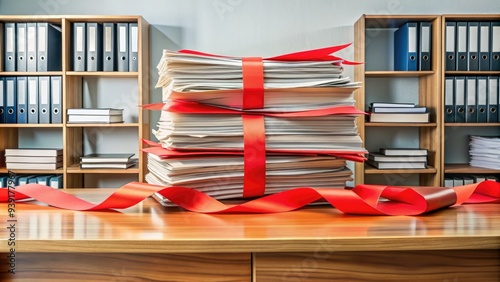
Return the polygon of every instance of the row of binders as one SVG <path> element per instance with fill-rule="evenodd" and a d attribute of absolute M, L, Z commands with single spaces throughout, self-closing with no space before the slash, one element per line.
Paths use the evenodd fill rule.
<path fill-rule="evenodd" d="M 499 77 L 495 76 L 458 76 L 454 77 L 450 76 L 445 76 L 445 90 L 444 121 L 447 123 L 474 123 L 478 122 L 482 123 L 486 122 L 490 123 L 499 122 Z"/>
<path fill-rule="evenodd" d="M 51 187 L 57 189 L 61 189 L 63 186 L 63 175 L 56 175 L 52 174 L 50 175 L 17 175 L 11 179 L 9 176 L 0 176 L 0 188 L 4 188 L 11 187 L 11 185 L 16 186 L 28 184 L 33 183 L 39 184 Z M 11 182 L 9 185 L 9 181 Z"/>
<path fill-rule="evenodd" d="M 72 69 L 75 71 L 112 71 L 131 72 L 138 71 L 138 23 L 88 23 L 81 22 L 72 24 Z"/>
<path fill-rule="evenodd" d="M 23 77 L 0 77 L 0 123 L 18 124 L 24 124 L 28 123 L 37 124 L 50 124 L 48 123 L 58 124 L 62 123 L 62 115 L 61 111 L 62 99 L 62 80 L 61 76 L 31 76 Z"/>
<path fill-rule="evenodd" d="M 500 22 L 461 22 L 447 21 L 445 29 L 445 70 L 450 71 L 500 71 Z"/>
<path fill-rule="evenodd" d="M 447 187 L 453 187 L 478 183 L 488 180 L 489 181 L 494 181 L 498 182 L 498 178 L 492 175 L 469 175 L 465 176 L 460 176 L 450 177 L 452 176 L 445 177 L 444 182 L 444 186 Z"/>
<path fill-rule="evenodd" d="M 431 70 L 432 52 L 432 24 L 429 22 L 408 22 L 397 29 L 394 33 L 394 71 L 426 71 Z"/>
<path fill-rule="evenodd" d="M 62 70 L 62 57 L 61 53 L 62 47 L 61 26 L 43 22 L 36 23 L 32 22 L 28 23 L 4 23 L 4 36 L 5 40 L 4 45 L 4 71 L 36 72 L 51 71 L 58 71 Z"/>

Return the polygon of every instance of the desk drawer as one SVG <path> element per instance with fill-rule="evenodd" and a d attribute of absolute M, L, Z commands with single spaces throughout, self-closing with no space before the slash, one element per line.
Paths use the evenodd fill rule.
<path fill-rule="evenodd" d="M 251 281 L 251 254 L 137 254 L 115 253 L 18 253 L 16 255 L 16 274 L 8 274 L 4 268 L 0 276 L 0 281 L 24 281 L 28 282 L 45 281 L 73 281 L 77 282 L 100 281 L 232 281 Z M 3 258 L 8 254 L 0 254 Z M 2 268 L 6 267 L 4 263 Z"/>
<path fill-rule="evenodd" d="M 500 275 L 500 252 L 496 250 L 456 250 L 452 251 L 411 251 L 371 252 L 289 253 L 264 253 L 255 255 L 256 282 L 288 281 L 293 282 L 305 281 L 309 282 L 322 281 L 414 281 L 446 281 L 450 282 L 461 281 L 499 281 Z"/>

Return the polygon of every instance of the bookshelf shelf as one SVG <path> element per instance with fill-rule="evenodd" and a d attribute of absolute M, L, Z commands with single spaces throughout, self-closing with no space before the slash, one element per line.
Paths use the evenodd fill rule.
<path fill-rule="evenodd" d="M 108 124 L 102 123 L 94 123 L 88 124 L 74 123 L 76 124 L 71 123 L 70 124 L 66 124 L 66 127 L 78 128 L 79 127 L 139 127 L 139 124 L 137 123 L 112 123 Z"/>
<path fill-rule="evenodd" d="M 445 164 L 444 168 L 444 172 L 446 173 L 463 174 L 491 174 L 500 173 L 500 169 L 497 170 L 484 168 L 470 166 L 469 164 Z"/>
<path fill-rule="evenodd" d="M 365 165 L 365 174 L 435 174 L 437 171 L 437 169 L 433 167 L 429 167 L 425 169 L 379 169 L 372 167 L 368 165 Z"/>
<path fill-rule="evenodd" d="M 365 74 L 366 77 L 415 77 L 426 76 L 435 74 L 435 72 L 433 71 L 366 71 Z"/>
<path fill-rule="evenodd" d="M 0 72 L 0 76 L 62 76 L 64 72 L 60 71 L 51 71 L 49 72 Z"/>
<path fill-rule="evenodd" d="M 149 103 L 149 79 L 150 53 L 149 23 L 140 16 L 129 15 L 125 16 L 115 15 L 54 15 L 45 16 L 19 15 L 0 15 L 0 25 L 7 23 L 47 22 L 59 25 L 61 29 L 61 57 L 62 65 L 60 71 L 38 72 L 28 72 L 4 71 L 3 62 L 0 58 L 0 76 L 60 76 L 62 80 L 62 96 L 61 111 L 63 115 L 61 124 L 0 124 L 0 155 L 5 149 L 24 147 L 34 144 L 38 147 L 63 147 L 63 165 L 62 169 L 46 171 L 36 170 L 14 171 L 24 174 L 59 174 L 63 176 L 63 189 L 108 186 L 111 182 L 113 187 L 135 180 L 143 181 L 147 172 L 146 163 L 146 154 L 141 151 L 144 145 L 141 140 L 149 137 L 149 112 L 140 106 Z M 96 23 L 137 23 L 137 57 L 138 67 L 136 71 L 127 72 L 111 71 L 73 71 L 72 60 L 73 22 Z M 124 123 L 102 124 L 67 124 L 67 108 L 120 108 L 124 110 Z M 81 170 L 78 165 L 81 156 L 92 153 L 120 153 L 123 152 L 133 152 L 138 160 L 136 167 L 125 169 L 89 169 Z M 1 35 L 3 26 L 0 30 L 0 52 L 3 58 L 3 49 L 5 37 Z M 7 170 L 4 166 L 0 170 L 0 174 L 6 174 Z"/>
<path fill-rule="evenodd" d="M 459 76 L 481 75 L 486 76 L 490 75 L 494 75 L 496 76 L 500 75 L 500 71 L 445 71 L 445 75 L 451 75 L 456 76 L 461 75 Z"/>
<path fill-rule="evenodd" d="M 63 128 L 63 124 L 0 124 L 0 128 Z"/>
<path fill-rule="evenodd" d="M 496 127 L 500 126 L 500 123 L 445 123 L 444 126 L 447 127 Z"/>
<path fill-rule="evenodd" d="M 96 72 L 85 72 L 69 71 L 65 74 L 69 76 L 90 77 L 107 77 L 128 78 L 137 78 L 139 74 L 137 73 L 139 72 L 102 72 L 104 71 Z"/>
<path fill-rule="evenodd" d="M 70 165 L 67 169 L 67 173 L 72 174 L 135 174 L 139 173 L 139 168 L 140 167 L 136 166 L 126 169 L 81 169 L 78 164 Z"/>
<path fill-rule="evenodd" d="M 17 169 L 11 170 L 7 170 L 6 167 L 2 167 L 1 169 L 0 167 L 0 173 L 5 174 L 3 173 L 8 173 L 8 171 L 11 171 L 17 174 L 62 174 L 64 173 L 64 169 L 62 168 L 54 170 L 21 170 Z"/>
<path fill-rule="evenodd" d="M 397 122 L 392 123 L 386 122 L 387 123 L 377 122 L 366 122 L 365 125 L 367 127 L 436 127 L 437 125 L 437 123 L 395 123 Z"/>

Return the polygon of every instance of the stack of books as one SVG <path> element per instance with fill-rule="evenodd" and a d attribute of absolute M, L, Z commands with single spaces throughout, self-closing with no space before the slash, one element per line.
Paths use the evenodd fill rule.
<path fill-rule="evenodd" d="M 472 166 L 498 170 L 500 169 L 500 137 L 474 136 L 470 136 L 470 151 L 469 149 L 470 160 L 469 164 Z"/>
<path fill-rule="evenodd" d="M 80 168 L 85 169 L 125 169 L 129 168 L 133 166 L 137 163 L 137 159 L 132 158 L 135 154 L 88 154 L 80 158 Z"/>
<path fill-rule="evenodd" d="M 428 151 L 425 149 L 394 148 L 393 148 L 380 148 L 378 153 L 374 152 L 369 153 L 367 163 L 374 167 L 378 169 L 423 169 L 427 168 L 427 157 Z"/>
<path fill-rule="evenodd" d="M 54 170 L 62 167 L 63 161 L 63 149 L 56 149 L 43 148 L 39 149 L 5 149 L 6 167 L 8 169 L 33 170 Z"/>
<path fill-rule="evenodd" d="M 67 122 L 70 123 L 123 123 L 123 109 L 103 108 L 84 108 L 80 109 L 67 109 L 68 118 Z"/>
<path fill-rule="evenodd" d="M 413 103 L 395 103 L 375 102 L 370 104 L 369 113 L 368 117 L 370 122 L 388 122 L 411 123 L 424 123 L 429 122 L 429 114 L 426 107 L 418 107 Z"/>
<path fill-rule="evenodd" d="M 242 68 L 242 58 L 213 56 L 196 52 L 181 52 L 165 51 L 158 66 L 159 76 L 158 87 L 162 87 L 164 104 L 157 129 L 152 132 L 159 141 L 159 146 L 145 149 L 148 154 L 148 172 L 146 179 L 148 183 L 166 186 L 178 185 L 196 189 L 220 200 L 234 200 L 244 198 L 245 177 L 254 175 L 246 175 L 248 158 L 254 161 L 260 157 L 265 163 L 264 174 L 259 185 L 263 194 L 271 194 L 298 187 L 329 188 L 344 188 L 347 181 L 352 181 L 352 172 L 346 166 L 346 159 L 362 160 L 365 153 L 355 122 L 355 117 L 363 113 L 354 107 L 353 91 L 360 85 L 343 76 L 342 58 L 307 61 L 302 54 L 298 60 L 267 59 L 263 59 L 263 71 L 264 84 L 263 107 L 244 111 Z M 265 134 L 253 129 L 246 131 L 241 118 L 245 114 L 264 119 Z M 246 139 L 261 136 L 265 141 L 265 146 L 247 147 Z M 157 193 L 156 198 L 164 205 L 169 205 L 169 201 Z"/>

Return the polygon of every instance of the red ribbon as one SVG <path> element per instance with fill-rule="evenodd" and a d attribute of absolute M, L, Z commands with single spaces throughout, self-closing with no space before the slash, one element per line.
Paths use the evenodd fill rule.
<path fill-rule="evenodd" d="M 243 197 L 247 198 L 261 196 L 265 194 L 266 176 L 266 159 L 265 136 L 264 116 L 248 115 L 242 115 L 244 143 L 244 176 Z"/>
<path fill-rule="evenodd" d="M 238 205 L 226 205 L 196 190 L 183 187 L 164 187 L 136 182 L 129 183 L 114 191 L 109 197 L 99 204 L 91 203 L 57 189 L 37 184 L 20 185 L 15 188 L 13 197 L 17 200 L 32 198 L 58 208 L 73 210 L 84 210 L 91 211 L 128 208 L 142 201 L 154 193 L 158 192 L 174 203 L 190 211 L 205 213 L 269 213 L 284 212 L 294 210 L 321 199 L 325 200 L 342 212 L 352 214 L 377 215 L 417 215 L 454 205 L 458 205 L 466 203 L 487 203 L 500 202 L 500 183 L 489 181 L 484 181 L 480 183 L 451 188 L 433 187 L 408 187 L 365 185 L 359 185 L 351 190 L 319 188 L 297 188 L 263 197 Z M 8 188 L 1 188 L 0 193 L 0 202 L 9 202 Z"/>
<path fill-rule="evenodd" d="M 264 70 L 263 65 L 262 58 L 255 57 L 243 58 L 242 59 L 243 91 L 243 110 L 254 109 L 262 109 L 264 106 Z"/>

